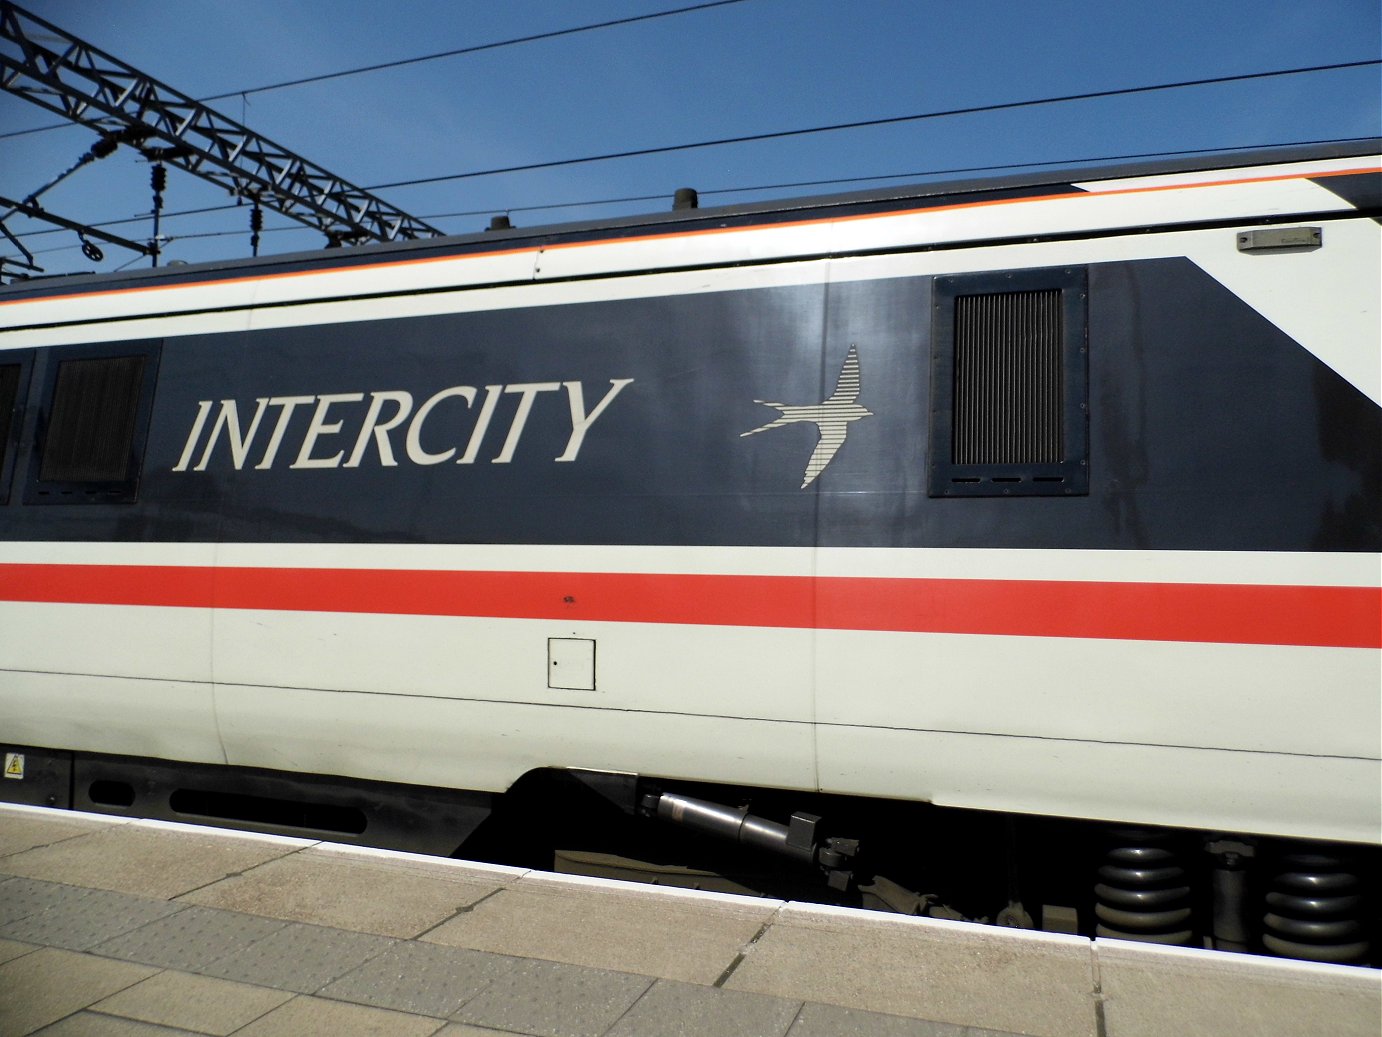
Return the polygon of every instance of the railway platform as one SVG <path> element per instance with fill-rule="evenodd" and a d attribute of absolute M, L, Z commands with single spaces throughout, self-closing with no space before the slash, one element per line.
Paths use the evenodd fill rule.
<path fill-rule="evenodd" d="M 207 1034 L 264 1037 L 311 1034 L 572 1037 L 990 1037 L 1013 1034 L 1080 1037 L 1315 1035 L 1373 1037 L 1382 1031 L 1382 984 L 1376 971 L 1012 930 L 527 871 L 314 841 L 28 807 L 0 806 L 0 1037 Z"/>

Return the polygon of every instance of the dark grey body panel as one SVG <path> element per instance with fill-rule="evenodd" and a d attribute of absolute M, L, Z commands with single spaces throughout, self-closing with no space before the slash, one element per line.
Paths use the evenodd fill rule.
<path fill-rule="evenodd" d="M 921 277 L 696 294 L 165 339 L 137 503 L 25 506 L 18 491 L 0 511 L 0 537 L 7 540 L 377 542 L 1349 551 L 1382 551 L 1382 410 L 1189 261 L 1167 259 L 1088 266 L 1090 489 L 1074 497 L 938 499 L 927 495 L 931 278 Z M 312 408 L 295 413 L 273 468 L 256 470 L 269 432 L 267 417 L 240 471 L 222 442 L 205 471 L 175 471 L 200 401 L 236 398 L 246 419 L 257 397 L 363 392 L 366 400 L 333 408 L 343 432 L 321 440 L 315 457 L 352 447 L 373 390 L 405 390 L 419 403 L 447 386 L 581 381 L 591 409 L 616 379 L 634 378 L 590 428 L 576 462 L 556 463 L 573 425 L 564 390 L 540 393 L 510 463 L 494 464 L 519 396 L 503 395 L 475 464 L 383 467 L 372 450 L 358 468 L 292 469 Z M 830 395 L 850 345 L 859 351 L 862 404 L 873 416 L 852 422 L 846 441 L 818 481 L 799 489 L 817 434 L 808 422 L 742 438 L 776 414 L 755 399 L 812 405 Z M 430 451 L 465 443 L 477 412 L 453 400 L 429 420 L 423 445 Z M 12 480 L 23 486 L 35 429 L 31 405 Z M 43 385 L 47 351 L 37 350 L 31 384 Z"/>

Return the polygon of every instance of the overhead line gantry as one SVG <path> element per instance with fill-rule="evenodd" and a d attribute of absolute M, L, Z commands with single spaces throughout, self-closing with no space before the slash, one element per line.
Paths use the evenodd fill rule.
<path fill-rule="evenodd" d="M 0 0 L 0 88 L 96 131 L 107 153 L 122 143 L 135 147 L 151 161 L 171 165 L 216 184 L 234 197 L 273 210 L 322 232 L 332 246 L 436 237 L 444 233 L 199 102 L 7 1 Z M 24 199 L 25 214 L 48 217 L 36 203 L 36 193 Z"/>

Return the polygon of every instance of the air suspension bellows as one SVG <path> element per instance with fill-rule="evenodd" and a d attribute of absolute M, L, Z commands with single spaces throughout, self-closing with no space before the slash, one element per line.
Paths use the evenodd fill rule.
<path fill-rule="evenodd" d="M 1171 945 L 1188 945 L 1194 942 L 1191 884 L 1182 853 L 1170 834 L 1148 830 L 1120 829 L 1110 833 L 1110 841 L 1098 870 L 1095 891 L 1096 936 L 1107 937 Z"/>
<path fill-rule="evenodd" d="M 1367 958 L 1370 946 L 1364 923 L 1364 889 L 1359 876 L 1345 859 L 1324 853 L 1296 852 L 1277 858 L 1268 878 L 1262 940 L 1265 950 L 1278 956 L 1335 963 L 1361 962 Z"/>

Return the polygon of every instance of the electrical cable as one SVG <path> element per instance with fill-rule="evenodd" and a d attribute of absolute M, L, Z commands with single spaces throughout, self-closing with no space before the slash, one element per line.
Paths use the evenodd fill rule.
<path fill-rule="evenodd" d="M 1085 156 L 1035 162 L 1018 162 L 922 170 L 898 173 L 704 189 L 697 192 L 703 197 L 801 188 L 912 179 L 959 174 L 1077 166 L 1086 164 L 1234 152 L 1247 152 L 1290 147 L 1364 142 L 1376 139 L 1370 136 L 1286 141 L 1249 145 L 1228 145 L 1211 148 L 1166 150 L 1112 155 Z M 490 215 L 497 213 L 530 212 L 664 200 L 669 194 L 661 193 L 521 206 L 495 206 L 452 212 L 425 214 L 419 219 L 434 220 Z M 165 219 L 245 208 L 242 204 L 232 203 L 164 213 Z M 105 228 L 144 221 L 150 218 L 148 212 L 127 217 L 91 223 L 92 228 Z M 294 225 L 286 227 L 265 228 L 264 233 L 291 230 L 315 233 L 315 228 Z M 242 230 L 179 236 L 181 238 L 243 235 Z M 34 230 L 23 236 L 29 238 L 65 232 L 63 228 Z"/>
<path fill-rule="evenodd" d="M 202 103 L 304 85 L 442 59 L 568 36 L 747 2 L 747 0 L 709 0 L 705 2 L 688 6 L 523 36 L 414 57 L 364 66 L 211 95 L 196 99 Z M 61 124 L 53 124 L 0 134 L 2 139 L 64 128 L 76 124 L 69 122 Z"/>
<path fill-rule="evenodd" d="M 461 48 L 431 54 L 270 84 L 264 86 L 213 95 L 200 99 L 204 101 L 216 100 L 269 91 L 383 70 L 440 59 L 471 54 L 495 49 L 567 36 L 746 2 L 746 0 L 710 0 L 706 2 L 684 7 L 617 19 Z"/>
<path fill-rule="evenodd" d="M 1209 85 L 1379 65 L 1382 60 L 1371 59 L 1356 61 L 1180 81 L 1009 102 L 901 116 L 897 116 L 727 138 L 588 156 L 486 170 L 398 181 L 374 185 L 367 190 L 379 190 L 400 187 L 406 187 L 513 172 L 528 171 L 624 158 L 666 153 L 736 143 L 753 142 L 848 129 L 863 128 L 960 115 L 985 113 L 1045 105 L 1136 94 L 1196 86 Z M 601 27 L 740 2 L 745 0 L 714 0 L 705 4 L 568 30 L 558 30 L 542 36 L 561 35 Z M 890 175 L 803 182 L 773 186 L 814 186 L 919 175 L 939 175 L 943 170 L 926 173 Z M 952 170 L 958 172 L 1047 165 L 1047 162 L 1010 166 L 972 167 L 968 170 Z M 235 206 L 214 206 L 168 214 L 172 216 L 229 209 Z M 774 187 L 708 190 L 702 194 L 712 194 L 774 188 Z M 603 201 L 526 208 L 551 208 L 574 207 L 581 204 L 608 204 Z M 105 226 L 136 221 L 142 217 L 134 217 L 128 220 L 109 221 L 92 226 Z M 530 38 L 483 46 L 465 50 L 484 49 Z M 1188 154 L 1197 152 L 1167 152 L 1147 154 Z M 633 197 L 626 200 L 651 200 L 647 197 Z M 471 215 L 479 213 L 468 212 L 457 215 Z M 1 138 L 16 134 L 0 134 Z M 508 208 L 504 211 L 522 211 Z"/>
<path fill-rule="evenodd" d="M 164 219 L 244 208 L 243 203 L 229 203 L 218 205 L 163 213 Z M 128 217 L 111 219 L 88 224 L 88 226 L 101 228 L 141 222 L 150 218 L 150 214 L 146 212 Z M 62 227 L 51 230 L 38 230 L 32 232 L 25 236 L 39 236 L 52 233 L 62 233 Z M 316 229 L 304 226 L 303 230 L 314 230 Z"/>
<path fill-rule="evenodd" d="M 166 238 L 165 243 L 222 237 L 245 237 L 247 232 L 243 230 L 226 230 L 183 234 Z M 316 228 L 295 224 L 262 228 L 260 234 L 293 232 L 306 233 L 319 233 Z M 44 255 L 80 249 L 79 245 L 64 245 L 35 250 L 34 255 Z M 47 230 L 38 233 L 49 233 Z M 144 219 L 150 218 L 146 214 Z"/>
<path fill-rule="evenodd" d="M 814 187 L 959 174 L 1074 166 L 1083 164 L 1210 154 L 1226 152 L 1245 152 L 1302 146 L 1363 142 L 1377 139 L 1372 137 L 1354 137 L 1290 141 L 1277 143 L 1194 149 L 1184 149 L 1083 157 L 1057 160 L 934 169 L 901 173 L 837 178 L 698 190 L 700 197 L 810 187 Z M 524 206 L 500 206 L 455 212 L 430 214 L 418 218 L 432 220 L 487 215 L 499 212 L 511 213 L 662 200 L 668 197 L 668 193 Z"/>
<path fill-rule="evenodd" d="M 1348 137 L 1191 149 L 1184 149 L 1096 156 L 1034 162 L 946 168 L 902 173 L 698 190 L 700 197 L 708 196 L 891 180 L 944 175 L 1073 166 L 1082 164 L 1274 149 L 1289 147 L 1363 142 L 1377 139 L 1373 137 Z M 435 220 L 506 213 L 544 211 L 661 200 L 668 196 L 664 193 L 524 206 L 493 207 L 445 213 L 424 214 L 420 219 Z M 184 241 L 224 237 L 244 237 L 243 229 L 181 234 L 175 240 Z M 242 208 L 238 203 L 165 213 L 164 219 Z M 315 228 L 293 224 L 284 226 L 263 228 L 260 233 L 315 233 Z M 147 214 L 90 224 L 97 229 L 149 219 Z M 78 249 L 79 245 L 66 245 L 34 250 L 34 256 Z M 28 238 L 67 232 L 62 227 L 32 232 L 23 236 Z"/>
<path fill-rule="evenodd" d="M 1038 106 L 1140 94 L 1150 92 L 1381 65 L 1382 58 L 1172 82 L 998 103 L 755 134 L 608 153 L 375 184 L 368 187 L 370 191 L 415 186 L 501 174 L 548 169 L 603 161 L 677 152 L 717 146 L 774 140 L 842 130 L 867 128 L 955 116 L 1008 111 Z"/>

